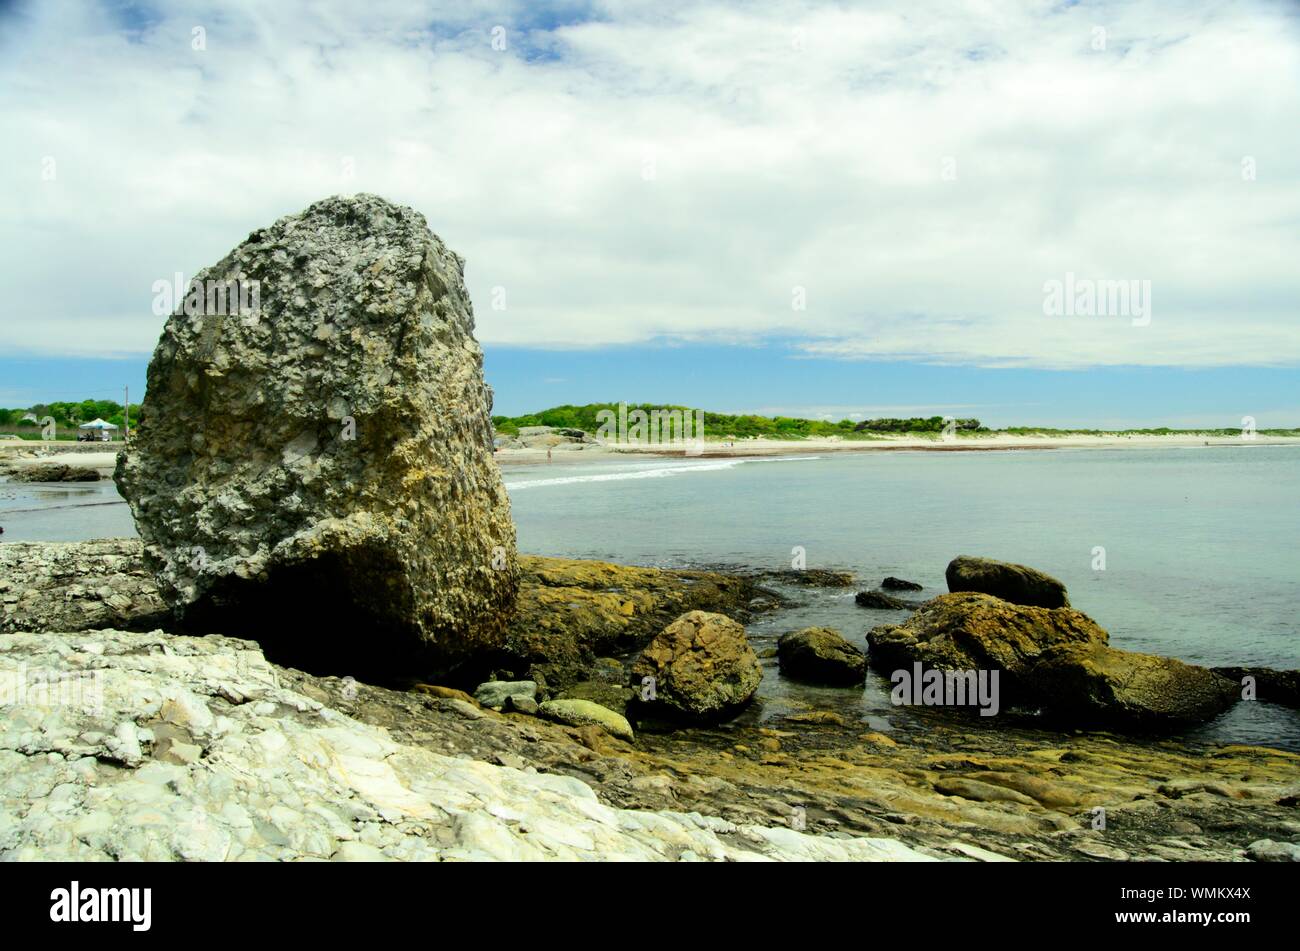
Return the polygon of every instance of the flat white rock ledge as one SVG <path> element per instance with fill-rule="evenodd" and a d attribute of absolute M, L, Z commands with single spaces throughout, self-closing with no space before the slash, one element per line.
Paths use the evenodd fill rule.
<path fill-rule="evenodd" d="M 0 634 L 0 860 L 442 860 L 548 860 L 935 861 L 932 857 L 890 839 L 824 837 L 780 827 L 740 826 L 701 814 L 620 810 L 602 805 L 588 785 L 572 777 L 525 772 L 394 743 L 385 730 L 369 726 L 281 686 L 277 672 L 252 642 L 220 637 L 195 638 L 105 630 L 79 634 Z"/>

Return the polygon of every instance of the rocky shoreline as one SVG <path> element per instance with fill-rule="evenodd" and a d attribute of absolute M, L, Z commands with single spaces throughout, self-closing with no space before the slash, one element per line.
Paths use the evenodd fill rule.
<path fill-rule="evenodd" d="M 129 669 L 134 691 L 92 725 L 63 723 L 67 710 L 19 708 L 3 743 L 6 799 L 18 823 L 0 836 L 7 856 L 104 854 L 185 857 L 190 827 L 174 818 L 186 809 L 220 831 L 208 857 L 289 857 L 303 815 L 276 814 L 290 833 L 269 818 L 272 799 L 238 798 L 254 830 L 271 821 L 291 845 L 225 824 L 206 784 L 233 767 L 200 736 L 159 727 L 158 700 L 181 683 L 219 717 L 251 717 L 244 729 L 309 745 L 283 717 L 302 719 L 304 702 L 331 712 L 311 714 L 384 730 L 370 764 L 408 757 L 459 757 L 455 782 L 489 784 L 514 809 L 542 794 L 534 774 L 578 784 L 558 787 L 588 806 L 555 803 L 551 821 L 574 826 L 573 841 L 594 835 L 574 809 L 632 810 L 657 832 L 607 814 L 591 850 L 543 846 L 481 802 L 465 806 L 489 824 L 453 816 L 353 820 L 353 839 L 336 829 L 303 854 L 324 858 L 638 857 L 643 858 L 961 858 L 981 860 L 1271 860 L 1300 854 L 1300 755 L 1259 747 L 1189 744 L 1182 740 L 1038 729 L 931 710 L 887 735 L 813 704 L 760 704 L 720 724 L 639 727 L 629 741 L 596 724 L 570 725 L 513 709 L 494 710 L 453 686 L 382 686 L 270 664 L 254 644 L 217 635 L 192 638 L 155 629 L 170 623 L 133 539 L 82 543 L 0 545 L 0 670 L 104 670 L 111 681 Z M 745 617 L 774 603 L 756 578 L 713 572 L 675 572 L 523 555 L 518 615 L 499 660 L 515 664 L 501 675 L 538 677 L 540 698 L 593 698 L 612 707 L 635 699 L 618 653 L 650 638 L 677 612 L 707 608 Z M 68 834 L 66 829 L 116 827 L 117 798 L 85 800 L 106 760 L 128 789 L 185 773 L 165 823 L 127 843 Z M 278 761 L 258 763 L 259 783 L 335 798 L 345 794 Z M 75 786 L 65 810 L 79 822 L 53 823 L 33 792 Z M 258 700 L 249 678 L 295 695 Z M 384 772 L 387 795 L 415 780 Z M 547 661 L 549 646 L 564 643 L 567 656 Z M 124 741 L 132 752 L 125 762 L 109 748 Z M 864 837 L 896 843 L 854 846 Z"/>
<path fill-rule="evenodd" d="M 0 858 L 278 860 L 658 859 L 915 860 L 927 859 L 1280 860 L 1300 858 L 1300 756 L 1276 750 L 1159 739 L 1211 719 L 1238 700 L 1284 699 L 1294 693 L 1294 671 L 1219 672 L 1110 646 L 1107 631 L 1071 606 L 1063 584 L 1033 568 L 962 556 L 948 566 L 948 592 L 921 602 L 874 590 L 857 594 L 862 609 L 914 610 L 905 622 L 874 626 L 865 652 L 831 627 L 789 631 L 759 657 L 744 625 L 783 603 L 780 586 L 846 588 L 857 580 L 846 572 L 665 570 L 520 554 L 492 440 L 491 409 L 461 258 L 434 235 L 417 212 L 368 195 L 326 199 L 257 231 L 194 281 L 211 292 L 255 281 L 267 291 L 248 312 L 209 311 L 196 288 L 167 320 L 150 365 L 141 424 L 113 474 L 141 538 L 66 544 L 0 544 Z M 876 727 L 830 697 L 861 698 L 870 667 L 896 680 L 892 702 L 910 706 L 905 722 Z M 758 693 L 774 658 L 782 676 L 818 684 L 820 702 Z M 579 434 L 525 433 L 540 446 L 588 447 Z M 888 591 L 919 590 L 905 579 L 887 578 Z"/>

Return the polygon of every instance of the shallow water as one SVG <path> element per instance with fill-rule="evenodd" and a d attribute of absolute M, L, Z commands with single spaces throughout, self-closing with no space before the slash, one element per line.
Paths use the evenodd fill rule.
<path fill-rule="evenodd" d="M 558 452 L 556 462 L 505 469 L 521 551 L 668 567 L 738 566 L 787 570 L 801 547 L 808 567 L 848 568 L 858 573 L 856 589 L 779 588 L 797 603 L 754 622 L 748 629 L 757 649 L 771 646 L 786 631 L 814 625 L 834 626 L 861 647 L 871 626 L 901 620 L 905 613 L 861 609 L 852 595 L 891 574 L 921 583 L 925 591 L 899 594 L 920 599 L 945 591 L 943 569 L 956 554 L 981 555 L 1033 565 L 1063 580 L 1074 604 L 1109 630 L 1114 646 L 1178 657 L 1192 663 L 1300 667 L 1300 446 L 1223 448 L 952 452 L 886 452 L 728 460 L 640 458 L 586 460 Z M 72 486 L 0 485 L 0 520 L 5 540 L 67 540 L 134 535 L 129 511 L 108 482 Z M 808 687 L 783 680 L 770 659 L 761 692 L 774 710 L 784 697 L 859 715 L 878 730 L 900 720 L 900 709 L 889 704 L 889 682 L 873 676 L 864 692 Z M 1242 703 L 1192 737 L 1300 748 L 1300 713 L 1271 705 Z M 1097 547 L 1104 548 L 1105 570 L 1094 569 Z"/>
<path fill-rule="evenodd" d="M 1064 581 L 1074 604 L 1109 630 L 1113 645 L 1209 665 L 1300 666 L 1300 506 L 1300 446 L 1223 448 L 1024 451 L 950 453 L 888 452 L 746 460 L 627 460 L 612 464 L 568 462 L 506 470 L 522 551 L 653 565 L 791 568 L 796 546 L 805 549 L 807 567 L 852 568 L 862 582 L 857 589 L 780 588 L 800 604 L 750 624 L 756 648 L 773 646 L 779 634 L 815 624 L 835 627 L 861 647 L 871 626 L 902 620 L 906 613 L 856 607 L 852 593 L 893 575 L 922 583 L 925 591 L 897 595 L 922 599 L 945 591 L 944 568 L 958 554 L 981 555 L 1033 565 Z M 874 676 L 863 693 L 791 684 L 770 662 L 760 693 L 771 699 L 790 697 L 865 716 L 879 729 L 900 716 L 888 699 L 889 681 Z M 1300 713 L 1271 705 L 1243 703 L 1192 736 L 1300 748 Z M 1104 549 L 1104 569 L 1094 569 L 1099 547 Z"/>

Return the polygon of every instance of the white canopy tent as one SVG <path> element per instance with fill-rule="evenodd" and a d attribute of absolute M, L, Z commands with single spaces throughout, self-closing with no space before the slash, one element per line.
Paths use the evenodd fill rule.
<path fill-rule="evenodd" d="M 107 422 L 100 418 L 79 425 L 79 429 L 88 430 L 99 430 L 103 431 L 116 430 L 119 428 L 117 425 Z"/>

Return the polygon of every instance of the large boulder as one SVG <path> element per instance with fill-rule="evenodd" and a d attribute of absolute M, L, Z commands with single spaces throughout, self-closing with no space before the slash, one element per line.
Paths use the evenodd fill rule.
<path fill-rule="evenodd" d="M 1100 644 L 1067 646 L 1047 652 L 1028 673 L 1031 686 L 1057 716 L 1071 723 L 1127 729 L 1166 729 L 1203 723 L 1223 712 L 1238 699 L 1239 685 L 1205 668 L 1186 664 L 1176 659 L 1119 650 Z"/>
<path fill-rule="evenodd" d="M 865 682 L 866 655 L 832 628 L 806 628 L 782 635 L 778 641 L 778 655 L 781 673 L 786 676 L 811 683 L 835 685 L 856 685 Z"/>
<path fill-rule="evenodd" d="M 645 649 L 632 667 L 633 677 L 644 684 L 644 677 L 653 677 L 655 708 L 695 721 L 715 721 L 736 712 L 752 698 L 763 675 L 759 661 L 748 642 L 743 625 L 725 616 L 702 611 L 689 611 L 665 628 Z"/>
<path fill-rule="evenodd" d="M 591 678 L 599 656 L 626 655 L 641 650 L 670 623 L 687 611 L 700 610 L 743 616 L 762 591 L 748 578 L 716 572 L 631 567 L 595 561 L 520 556 L 520 590 L 504 648 L 493 664 L 536 681 L 547 695 Z"/>
<path fill-rule="evenodd" d="M 258 309 L 224 307 L 193 292 L 167 321 L 150 365 L 141 426 L 128 452 L 119 455 L 115 480 L 131 508 L 160 589 L 186 627 L 256 636 L 272 656 L 286 663 L 341 672 L 448 668 L 475 651 L 500 645 L 516 592 L 515 538 L 506 494 L 492 456 L 490 406 L 461 259 L 430 232 L 422 215 L 372 195 L 327 199 L 254 233 L 219 263 L 196 274 L 197 288 L 208 290 L 231 281 L 260 288 Z"/>
<path fill-rule="evenodd" d="M 1072 726 L 1139 730 L 1177 728 L 1211 719 L 1235 701 L 1238 688 L 1233 682 L 1210 671 L 1167 658 L 1118 650 L 1108 645 L 1108 633 L 1083 613 L 1068 607 L 1050 609 L 1013 604 L 990 595 L 957 592 L 932 599 L 903 624 L 877 627 L 868 634 L 871 666 L 887 674 L 920 663 L 923 668 L 950 671 L 999 671 L 1000 706 L 1031 705 Z"/>
<path fill-rule="evenodd" d="M 1069 608 L 1050 609 L 1017 605 L 991 595 L 976 593 L 956 593 L 939 596 L 925 603 L 903 624 L 878 627 L 868 633 L 869 655 L 873 667 L 887 673 L 919 661 L 925 666 L 949 670 L 1001 670 L 1001 690 L 1019 692 L 1022 677 L 1047 649 L 1065 644 L 1107 644 L 1108 633 L 1083 613 Z"/>
<path fill-rule="evenodd" d="M 959 556 L 951 561 L 946 570 L 946 579 L 950 592 L 979 592 L 991 595 L 1013 603 L 1047 608 L 1070 607 L 1066 587 L 1058 580 L 1040 571 L 1026 566 L 970 556 Z"/>

